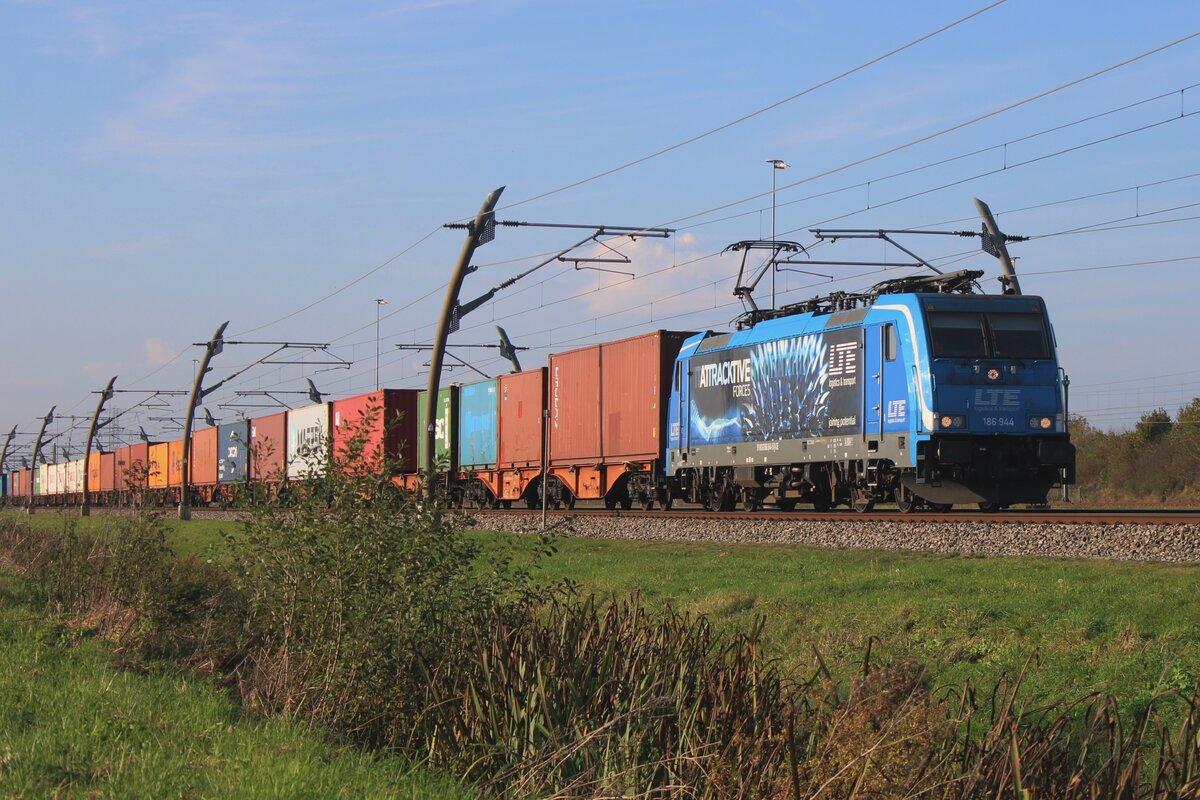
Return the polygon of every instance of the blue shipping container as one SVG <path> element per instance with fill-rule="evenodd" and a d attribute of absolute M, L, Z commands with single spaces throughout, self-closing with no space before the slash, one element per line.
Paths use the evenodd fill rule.
<path fill-rule="evenodd" d="M 218 426 L 218 483 L 239 483 L 247 481 L 247 469 L 250 451 L 249 422 L 244 421 Z"/>
<path fill-rule="evenodd" d="M 8 473 L 0 473 L 0 496 L 5 497 L 9 496 L 8 481 Z"/>
<path fill-rule="evenodd" d="M 498 458 L 498 404 L 497 381 L 492 379 L 462 386 L 459 397 L 459 464 L 461 469 L 474 469 L 495 468 Z"/>

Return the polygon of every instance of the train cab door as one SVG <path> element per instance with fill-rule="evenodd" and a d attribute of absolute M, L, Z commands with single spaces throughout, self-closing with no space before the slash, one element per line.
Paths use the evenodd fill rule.
<path fill-rule="evenodd" d="M 897 433 L 906 431 L 909 423 L 908 416 L 909 380 L 905 360 L 902 353 L 897 325 L 893 323 L 886 323 L 882 325 L 880 342 L 881 356 L 880 368 L 881 376 L 880 400 L 882 420 L 882 429 L 884 433 Z"/>
<path fill-rule="evenodd" d="M 863 412 L 863 427 L 864 437 L 880 437 L 886 432 L 899 432 L 907 429 L 908 388 L 904 360 L 901 355 L 897 327 L 893 322 L 864 327 Z"/>
<path fill-rule="evenodd" d="M 884 376 L 883 371 L 883 345 L 884 325 L 869 325 L 863 328 L 864 339 L 863 354 L 863 405 L 862 414 L 864 439 L 881 436 L 883 419 L 882 409 Z"/>

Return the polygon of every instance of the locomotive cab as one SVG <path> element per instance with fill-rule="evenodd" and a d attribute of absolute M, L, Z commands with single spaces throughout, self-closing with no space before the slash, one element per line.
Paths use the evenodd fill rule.
<path fill-rule="evenodd" d="M 979 503 L 989 506 L 1044 502 L 1051 487 L 1074 481 L 1075 453 L 1067 435 L 1059 368 L 1055 357 L 1053 335 L 1041 297 L 1022 295 L 918 295 L 927 334 L 932 418 L 928 440 L 918 443 L 916 471 L 902 476 L 900 481 L 916 495 L 932 503 Z"/>

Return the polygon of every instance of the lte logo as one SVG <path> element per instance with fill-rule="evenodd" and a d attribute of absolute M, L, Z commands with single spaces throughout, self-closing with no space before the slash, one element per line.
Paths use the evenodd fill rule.
<path fill-rule="evenodd" d="M 829 365 L 829 376 L 855 375 L 857 370 L 857 351 L 858 345 L 855 341 L 833 345 L 830 350 Z"/>
<path fill-rule="evenodd" d="M 976 407 L 997 408 L 995 407 L 1015 408 L 1020 406 L 1020 389 L 994 389 L 978 388 L 975 392 L 974 402 Z"/>

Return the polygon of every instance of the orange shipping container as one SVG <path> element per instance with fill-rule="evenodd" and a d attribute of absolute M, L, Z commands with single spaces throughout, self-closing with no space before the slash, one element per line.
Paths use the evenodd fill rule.
<path fill-rule="evenodd" d="M 181 486 L 182 471 L 183 439 L 168 442 L 168 466 L 167 475 L 169 487 L 176 487 Z"/>
<path fill-rule="evenodd" d="M 114 490 L 116 484 L 115 475 L 116 453 L 101 453 L 100 476 L 98 487 L 100 492 L 110 492 Z"/>
<path fill-rule="evenodd" d="M 197 486 L 217 484 L 217 438 L 218 430 L 216 426 L 195 432 L 192 437 L 191 451 L 189 455 L 190 479 L 191 484 Z"/>
<path fill-rule="evenodd" d="M 147 469 L 147 484 L 150 489 L 166 488 L 168 484 L 169 443 L 157 443 L 149 445 L 146 465 Z"/>

